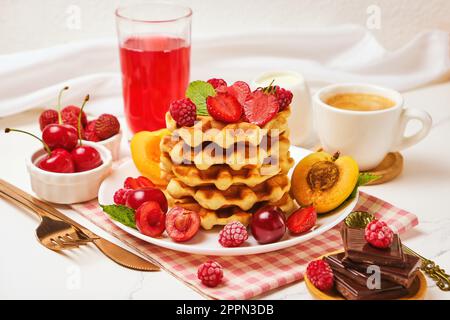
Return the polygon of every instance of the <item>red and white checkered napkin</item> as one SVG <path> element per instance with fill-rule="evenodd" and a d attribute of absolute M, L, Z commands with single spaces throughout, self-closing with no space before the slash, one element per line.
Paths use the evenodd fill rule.
<path fill-rule="evenodd" d="M 248 256 L 226 257 L 211 257 L 224 267 L 224 282 L 216 288 L 210 288 L 203 286 L 197 278 L 196 274 L 198 266 L 209 258 L 205 256 L 194 255 L 166 249 L 147 243 L 128 234 L 113 224 L 103 212 L 95 200 L 84 204 L 72 205 L 74 209 L 103 229 L 110 233 L 142 254 L 159 262 L 165 270 L 178 278 L 207 297 L 219 299 L 248 299 L 266 292 L 303 279 L 303 273 L 308 262 L 324 254 L 342 248 L 342 243 L 338 226 L 313 239 L 293 247 L 269 253 Z M 382 200 L 364 193 L 360 191 L 360 198 L 355 210 L 367 211 L 375 214 L 379 218 L 387 222 L 395 232 L 402 233 L 418 224 L 418 218 L 413 214 L 398 208 Z"/>

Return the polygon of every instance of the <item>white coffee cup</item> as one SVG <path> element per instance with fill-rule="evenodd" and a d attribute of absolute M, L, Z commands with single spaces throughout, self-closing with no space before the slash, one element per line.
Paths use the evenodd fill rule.
<path fill-rule="evenodd" d="M 353 157 L 358 163 L 361 171 L 372 169 L 378 165 L 389 152 L 402 150 L 417 143 L 427 136 L 432 126 L 431 116 L 425 111 L 418 109 L 404 108 L 404 100 L 401 94 L 394 90 L 367 84 L 350 84 L 337 84 L 325 87 L 318 91 L 313 98 L 315 126 L 323 149 L 328 152 L 333 153 L 337 151 Z M 373 111 L 360 111 L 346 110 L 327 105 L 326 101 L 335 94 L 353 93 L 374 94 L 390 99 L 396 104 L 391 108 Z M 419 120 L 423 126 L 414 135 L 405 136 L 405 129 L 410 120 Z"/>

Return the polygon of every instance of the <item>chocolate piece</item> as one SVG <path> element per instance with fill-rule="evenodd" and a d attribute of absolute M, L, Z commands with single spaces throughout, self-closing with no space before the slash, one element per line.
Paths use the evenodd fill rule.
<path fill-rule="evenodd" d="M 406 263 L 406 259 L 402 249 L 401 242 L 397 234 L 394 234 L 394 238 L 390 248 L 383 249 L 377 248 L 371 245 L 366 241 L 364 236 L 365 230 L 360 228 L 350 228 L 344 224 L 342 231 L 342 236 L 346 253 L 345 257 L 355 262 L 372 264 L 381 266 L 382 265 L 398 267 L 403 267 Z"/>
<path fill-rule="evenodd" d="M 406 258 L 406 262 L 404 267 L 380 266 L 379 265 L 382 278 L 393 282 L 401 285 L 407 288 L 409 288 L 420 269 L 421 263 L 420 259 L 416 257 L 411 255 L 405 254 Z M 355 263 L 349 259 L 343 258 L 342 263 L 345 267 L 356 270 L 360 272 L 364 273 L 371 264 L 363 263 Z"/>
<path fill-rule="evenodd" d="M 386 286 L 381 289 L 369 289 L 366 285 L 362 285 L 357 282 L 353 279 L 345 276 L 339 273 L 334 274 L 335 283 L 335 287 L 344 298 L 348 300 L 376 300 L 395 299 L 403 297 L 409 294 L 409 290 L 397 284 L 391 283 L 391 286 Z"/>
<path fill-rule="evenodd" d="M 367 281 L 372 274 L 373 273 L 367 273 L 367 268 L 347 268 L 343 262 L 345 253 L 337 253 L 339 254 L 330 255 L 324 258 L 324 259 L 330 266 L 335 274 L 338 273 L 346 277 L 350 278 L 362 286 L 367 286 Z M 380 285 L 381 289 L 392 287 L 396 284 L 392 282 L 381 277 L 381 281 Z"/>

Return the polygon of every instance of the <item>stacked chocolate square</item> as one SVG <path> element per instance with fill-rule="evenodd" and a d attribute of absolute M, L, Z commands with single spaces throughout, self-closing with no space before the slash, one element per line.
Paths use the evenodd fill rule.
<path fill-rule="evenodd" d="M 344 252 L 328 256 L 325 259 L 333 270 L 335 281 L 335 287 L 344 298 L 352 300 L 396 299 L 406 296 L 412 292 L 416 292 L 420 284 L 417 276 L 421 263 L 420 259 L 414 256 L 407 254 L 403 251 L 401 241 L 397 234 L 394 234 L 393 242 L 389 248 L 382 249 L 374 247 L 365 240 L 365 230 L 360 228 L 351 228 L 344 224 L 341 232 L 345 250 Z"/>

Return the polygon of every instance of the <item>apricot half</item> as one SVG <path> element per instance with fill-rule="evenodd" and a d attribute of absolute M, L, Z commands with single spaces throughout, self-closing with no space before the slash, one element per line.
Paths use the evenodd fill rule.
<path fill-rule="evenodd" d="M 324 152 L 317 152 L 309 155 L 302 159 L 296 166 L 292 175 L 291 192 L 292 196 L 296 199 L 299 205 L 304 206 L 314 205 L 317 213 L 326 213 L 336 208 L 340 205 L 349 197 L 357 183 L 359 173 L 359 169 L 355 160 L 347 155 L 341 157 L 337 154 L 333 156 Z"/>
<path fill-rule="evenodd" d="M 165 185 L 168 183 L 160 177 L 161 173 L 160 168 L 160 142 L 162 138 L 170 133 L 170 131 L 166 129 L 162 129 L 157 131 L 142 131 L 135 134 L 130 142 L 130 146 L 132 158 L 137 168 L 141 173 L 143 175 L 148 178 L 154 183 L 158 185 Z"/>

